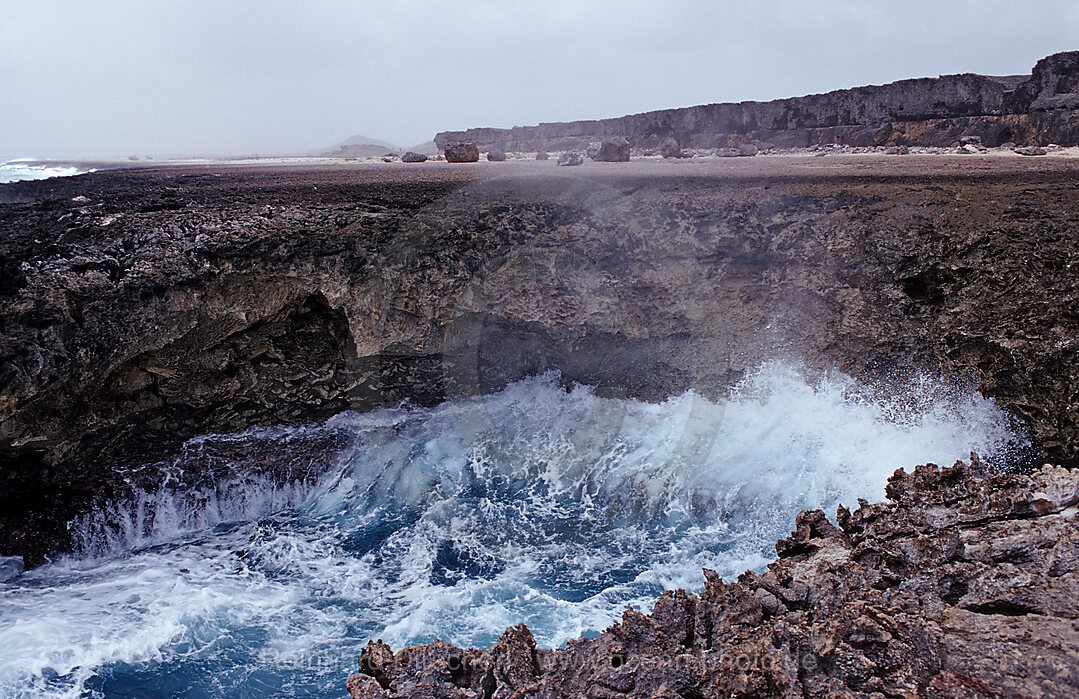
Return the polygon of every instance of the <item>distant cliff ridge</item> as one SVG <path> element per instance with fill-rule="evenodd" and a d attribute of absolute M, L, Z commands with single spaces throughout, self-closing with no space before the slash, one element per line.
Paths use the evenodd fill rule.
<path fill-rule="evenodd" d="M 458 140 L 475 141 L 482 151 L 494 147 L 510 151 L 563 150 L 581 148 L 607 135 L 625 135 L 634 147 L 653 147 L 672 135 L 683 147 L 730 147 L 753 141 L 765 142 L 780 147 L 803 147 L 830 142 L 855 146 L 892 145 L 948 146 L 962 136 L 980 136 L 986 145 L 994 146 L 1009 142 L 1025 145 L 1079 145 L 1079 51 L 1055 54 L 1037 62 L 1030 76 L 988 76 L 966 74 L 904 80 L 881 86 L 869 86 L 767 102 L 722 103 L 655 111 L 609 119 L 545 124 L 507 129 L 485 128 L 440 132 L 434 139 L 439 148 Z"/>

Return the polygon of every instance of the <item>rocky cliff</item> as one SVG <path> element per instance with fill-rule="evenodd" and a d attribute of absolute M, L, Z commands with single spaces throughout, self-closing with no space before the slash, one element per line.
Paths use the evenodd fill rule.
<path fill-rule="evenodd" d="M 407 399 L 430 404 L 447 396 L 495 390 L 522 376 L 553 368 L 604 393 L 659 398 L 691 388 L 715 396 L 768 355 L 791 355 L 810 366 L 888 382 L 924 369 L 975 382 L 1022 421 L 1036 443 L 1030 459 L 1079 466 L 1079 365 L 1075 161 L 1062 158 L 909 158 L 901 159 L 754 159 L 739 164 L 586 165 L 567 175 L 552 163 L 517 163 L 508 178 L 505 169 L 446 165 L 287 169 L 169 169 L 111 172 L 0 187 L 0 489 L 0 550 L 36 559 L 68 544 L 66 524 L 75 514 L 157 472 L 125 468 L 166 457 L 191 436 L 264 424 L 304 422 Z"/>
<path fill-rule="evenodd" d="M 360 671 L 346 681 L 352 699 L 513 698 L 677 699 L 707 697 L 859 698 L 910 697 L 979 699 L 1058 697 L 1079 695 L 1079 473 L 1049 466 L 1029 476 L 1000 475 L 974 460 L 944 470 L 928 464 L 908 473 L 900 470 L 889 480 L 886 503 L 861 502 L 854 513 L 840 507 L 834 524 L 819 510 L 800 513 L 793 533 L 775 546 L 778 557 L 763 575 L 749 572 L 728 583 L 709 570 L 700 596 L 680 590 L 664 592 L 649 614 L 631 609 L 599 637 L 570 642 L 563 650 L 541 650 L 524 624 L 508 629 L 491 649 L 479 651 L 440 642 L 394 651 L 381 641 L 370 643 L 359 657 Z"/>
<path fill-rule="evenodd" d="M 636 147 L 654 147 L 667 137 L 675 137 L 683 147 L 713 148 L 734 146 L 753 141 L 770 143 L 778 147 L 805 147 L 818 144 L 946 146 L 964 136 L 979 136 L 989 147 L 1007 143 L 1079 145 L 1079 51 L 1052 55 L 1038 62 L 1031 76 L 997 77 L 968 74 L 905 80 L 881 86 L 871 86 L 767 102 L 724 103 L 655 111 L 611 119 L 544 124 L 506 129 L 480 128 L 439 133 L 434 140 L 441 149 L 453 141 L 475 141 L 482 150 L 496 147 L 512 151 L 552 151 L 582 148 L 606 136 L 623 135 Z"/>

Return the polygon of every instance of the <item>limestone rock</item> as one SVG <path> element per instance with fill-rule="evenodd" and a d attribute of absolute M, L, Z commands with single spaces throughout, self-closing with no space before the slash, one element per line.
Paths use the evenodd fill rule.
<path fill-rule="evenodd" d="M 784 317 L 786 339 L 813 368 L 836 367 L 870 382 L 889 372 L 967 375 L 1023 424 L 1035 443 L 1028 458 L 1079 467 L 1079 343 L 1079 293 L 1069 261 L 1079 257 L 1079 241 L 1068 228 L 1077 206 L 1072 160 L 1042 158 L 1036 170 L 1012 157 L 970 161 L 962 198 L 978 206 L 957 206 L 948 161 L 836 164 L 826 172 L 763 179 L 764 189 L 727 186 L 736 173 L 676 179 L 596 166 L 597 181 L 527 170 L 536 185 L 527 196 L 486 179 L 504 168 L 379 167 L 377 177 L 356 177 L 354 170 L 292 169 L 102 171 L 78 177 L 0 185 L 0 402 L 0 555 L 25 555 L 29 567 L 71 543 L 67 522 L 95 502 L 127 493 L 132 484 L 118 475 L 121 467 L 167 461 L 193 435 L 239 431 L 256 424 L 314 422 L 346 410 L 364 411 L 407 399 L 427 406 L 454 396 L 495 391 L 541 367 L 560 370 L 567 380 L 618 387 L 631 397 L 659 401 L 690 389 L 719 401 L 738 376 L 755 368 L 759 355 L 716 357 L 716 346 L 768 347 L 767 323 Z M 617 291 L 585 291 L 573 281 L 600 261 Z M 611 251 L 614 229 L 641 231 L 630 247 Z M 161 469 L 146 467 L 140 485 L 157 487 Z M 765 288 L 759 279 L 770 270 L 777 275 Z M 780 164 L 748 161 L 746 170 Z M 723 293 L 701 289 L 704 278 Z M 557 299 L 557 309 L 534 300 Z"/>
<path fill-rule="evenodd" d="M 501 129 L 482 128 L 439 133 L 434 140 L 441 145 L 455 140 L 476 140 L 483 147 L 497 143 L 516 151 L 581 149 L 617 129 L 634 147 L 647 148 L 657 132 L 674 137 L 685 148 L 727 148 L 742 140 L 767 142 L 779 148 L 807 147 L 815 143 L 842 143 L 854 146 L 883 146 L 895 144 L 943 147 L 966 137 L 978 137 L 980 145 L 995 146 L 1010 141 L 1025 145 L 1053 142 L 1063 145 L 1079 145 L 1079 51 L 1055 54 L 1037 62 L 1029 76 L 989 76 L 969 74 L 902 80 L 890 84 L 832 91 L 827 93 L 762 102 L 721 103 L 654 111 L 614 118 Z"/>
<path fill-rule="evenodd" d="M 662 157 L 667 159 L 676 158 L 684 158 L 686 155 L 680 146 L 677 140 L 669 137 L 664 140 L 660 147 L 660 153 Z"/>
<path fill-rule="evenodd" d="M 561 154 L 558 159 L 557 165 L 562 166 L 578 166 L 584 163 L 584 158 L 581 153 L 574 151 L 568 151 Z"/>
<path fill-rule="evenodd" d="M 443 150 L 447 161 L 454 163 L 464 163 L 477 162 L 479 159 L 479 150 L 475 142 L 458 142 L 450 144 Z"/>
<path fill-rule="evenodd" d="M 628 162 L 630 158 L 630 153 L 631 149 L 629 141 L 625 138 L 621 136 L 606 138 L 594 147 L 590 147 L 588 155 L 592 160 L 599 162 Z"/>

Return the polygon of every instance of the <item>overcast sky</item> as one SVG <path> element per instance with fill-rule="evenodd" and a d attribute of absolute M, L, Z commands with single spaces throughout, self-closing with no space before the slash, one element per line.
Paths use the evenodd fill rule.
<path fill-rule="evenodd" d="M 0 157 L 98 157 L 102 156 L 308 152 L 361 133 L 407 147 L 428 140 L 439 130 L 597 118 L 693 104 L 786 97 L 905 78 L 962 72 L 1027 74 L 1036 60 L 1052 52 L 1079 49 L 1079 0 L 1021 0 L 763 0 L 735 2 L 716 0 L 583 0 L 363 1 L 275 0 L 90 1 L 0 0 Z"/>

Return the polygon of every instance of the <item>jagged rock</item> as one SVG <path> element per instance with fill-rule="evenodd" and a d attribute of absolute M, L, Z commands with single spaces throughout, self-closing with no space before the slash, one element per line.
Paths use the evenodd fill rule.
<path fill-rule="evenodd" d="M 606 138 L 601 142 L 589 147 L 588 156 L 593 160 L 599 162 L 628 162 L 630 158 L 630 144 L 628 140 L 620 135 L 615 137 Z"/>
<path fill-rule="evenodd" d="M 479 150 L 475 142 L 457 142 L 447 145 L 444 151 L 445 157 L 448 162 L 455 163 L 463 163 L 478 162 L 479 158 Z"/>
<path fill-rule="evenodd" d="M 558 159 L 557 165 L 562 166 L 578 166 L 584 163 L 584 158 L 581 153 L 574 151 L 568 151 L 561 154 Z"/>
<path fill-rule="evenodd" d="M 402 162 L 411 163 L 417 163 L 424 162 L 428 159 L 426 155 L 410 151 L 402 155 L 401 158 Z"/>
<path fill-rule="evenodd" d="M 1013 151 L 1018 154 L 1026 156 L 1039 156 L 1046 155 L 1048 151 L 1044 148 L 1035 146 L 1023 146 L 1014 148 Z"/>
<path fill-rule="evenodd" d="M 549 154 L 545 151 L 540 151 L 536 153 L 535 159 L 544 161 L 549 159 Z"/>
<path fill-rule="evenodd" d="M 906 146 L 892 146 L 885 149 L 885 154 L 890 155 L 906 155 L 910 153 L 910 148 Z"/>
<path fill-rule="evenodd" d="M 701 595 L 669 590 L 658 598 L 650 615 L 631 610 L 597 638 L 576 640 L 560 650 L 539 652 L 523 624 L 512 628 L 489 651 L 463 650 L 441 642 L 399 651 L 410 663 L 361 663 L 363 673 L 349 677 L 348 687 L 386 688 L 386 696 L 398 699 L 429 697 L 499 697 L 529 698 L 614 697 L 640 699 L 693 696 L 874 698 L 884 696 L 967 697 L 1057 697 L 1079 693 L 1079 652 L 1079 472 L 1048 466 L 1027 477 L 997 473 L 974 457 L 944 470 L 930 464 L 891 477 L 887 503 L 862 503 L 853 514 L 841 508 L 838 527 L 817 510 L 800 513 L 793 534 L 776 546 L 780 556 L 763 574 L 748 572 L 729 584 L 707 569 Z M 372 643 L 368 657 L 393 658 L 388 649 Z M 441 668 L 456 661 L 464 669 L 455 674 Z"/>
<path fill-rule="evenodd" d="M 743 145 L 738 146 L 738 151 L 740 156 L 746 157 L 753 156 L 757 155 L 759 149 L 753 143 L 742 144 Z"/>
<path fill-rule="evenodd" d="M 505 152 L 500 149 L 495 148 L 488 151 L 487 156 L 488 161 L 497 162 L 502 162 L 506 160 L 506 156 Z"/>
<path fill-rule="evenodd" d="M 660 147 L 660 153 L 663 158 L 671 159 L 672 158 L 683 158 L 687 156 L 680 146 L 677 140 L 673 138 L 665 138 Z"/>

